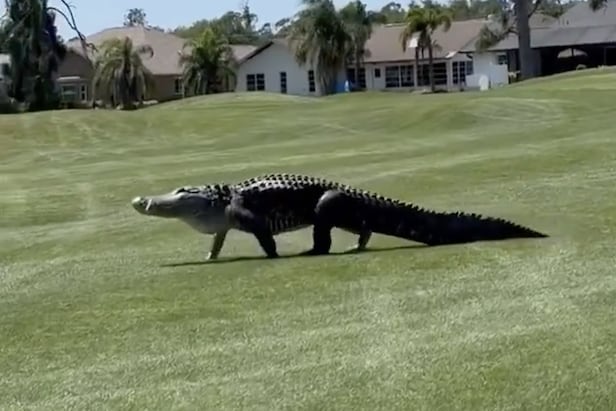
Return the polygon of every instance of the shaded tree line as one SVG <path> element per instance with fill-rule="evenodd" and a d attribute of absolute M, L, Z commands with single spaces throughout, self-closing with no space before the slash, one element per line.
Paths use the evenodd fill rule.
<path fill-rule="evenodd" d="M 453 21 L 492 16 L 499 24 L 485 27 L 481 34 L 480 45 L 485 48 L 512 33 L 518 34 L 522 78 L 532 77 L 533 58 L 530 46 L 529 18 L 537 12 L 556 17 L 579 0 L 562 3 L 556 0 L 452 0 L 445 5 L 428 0 L 418 4 L 414 1 L 406 6 L 391 1 L 378 10 L 369 10 L 361 0 L 354 0 L 338 10 L 331 0 L 302 0 L 302 9 L 295 15 L 275 22 L 259 24 L 259 19 L 246 1 L 239 11 L 230 11 L 215 19 L 197 21 L 189 26 L 167 30 L 186 39 L 186 49 L 179 58 L 184 68 L 184 87 L 196 94 L 216 92 L 221 80 L 233 75 L 235 64 L 231 47 L 234 43 L 259 45 L 274 38 L 285 38 L 295 43 L 295 57 L 299 64 L 315 66 L 320 89 L 326 93 L 334 92 L 337 72 L 351 63 L 358 71 L 365 56 L 365 44 L 371 36 L 373 24 L 396 23 L 404 25 L 399 45 L 404 48 L 411 37 L 417 37 L 416 60 L 427 51 L 431 86 L 434 90 L 432 63 L 435 49 L 439 47 L 432 37 L 437 29 L 447 30 Z M 58 67 L 66 54 L 66 45 L 57 33 L 56 16 L 61 16 L 75 32 L 88 59 L 88 49 L 93 48 L 78 29 L 70 5 L 64 0 L 58 0 L 63 8 L 53 6 L 46 0 L 5 0 L 6 13 L 0 22 L 0 50 L 11 57 L 8 95 L 17 102 L 26 104 L 30 110 L 57 108 L 60 99 L 55 77 Z M 143 58 L 151 57 L 152 49 L 148 45 L 134 46 L 129 38 L 110 40 L 102 44 L 93 65 L 95 69 L 94 88 L 107 100 L 117 100 L 125 108 L 134 107 L 134 101 L 142 101 L 147 89 L 152 87 L 151 74 L 143 63 Z M 148 25 L 144 9 L 131 8 L 124 16 L 125 26 Z M 607 6 L 607 0 L 589 0 L 589 7 L 595 11 Z"/>

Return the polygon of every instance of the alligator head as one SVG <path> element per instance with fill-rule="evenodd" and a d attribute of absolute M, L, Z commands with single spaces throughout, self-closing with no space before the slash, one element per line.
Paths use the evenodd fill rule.
<path fill-rule="evenodd" d="M 168 193 L 149 196 L 139 196 L 132 199 L 131 204 L 136 211 L 143 215 L 182 220 L 198 231 L 209 234 L 214 234 L 228 225 L 225 210 L 230 201 L 231 194 L 228 186 L 220 185 L 212 186 L 191 186 L 178 188 Z"/>

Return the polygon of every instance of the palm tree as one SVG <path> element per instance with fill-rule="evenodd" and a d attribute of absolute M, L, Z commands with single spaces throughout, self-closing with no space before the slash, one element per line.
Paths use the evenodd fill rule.
<path fill-rule="evenodd" d="M 100 93 L 103 100 L 107 101 L 111 100 L 113 104 L 117 104 L 118 96 L 123 109 L 133 109 L 135 101 L 143 102 L 144 95 L 153 85 L 152 73 L 145 66 L 141 57 L 142 54 L 147 54 L 152 57 L 154 52 L 151 46 L 147 45 L 135 46 L 129 37 L 115 38 L 104 41 L 101 45 L 101 53 L 95 61 L 93 86 Z"/>
<path fill-rule="evenodd" d="M 309 64 L 315 68 L 315 77 L 323 94 L 329 94 L 335 91 L 335 86 L 338 74 L 346 65 L 346 59 L 351 38 L 348 33 L 341 17 L 331 0 L 302 0 L 303 5 L 307 7 L 298 13 L 298 19 L 291 29 L 290 41 L 295 49 L 295 59 L 302 66 Z"/>
<path fill-rule="evenodd" d="M 208 94 L 212 92 L 214 87 L 219 80 L 226 79 L 230 76 L 234 76 L 233 68 L 236 63 L 234 59 L 232 50 L 227 40 L 222 34 L 210 27 L 206 27 L 198 38 L 190 40 L 185 43 L 184 47 L 190 47 L 190 53 L 180 55 L 180 63 L 183 67 L 184 86 L 193 88 L 195 94 Z"/>
<path fill-rule="evenodd" d="M 405 17 L 405 27 L 400 37 L 403 50 L 406 50 L 408 42 L 417 32 L 417 45 L 415 52 L 416 69 L 419 69 L 419 49 L 425 48 L 428 50 L 429 78 L 432 93 L 436 90 L 434 79 L 434 52 L 436 43 L 433 38 L 434 32 L 441 26 L 445 32 L 451 27 L 452 19 L 450 15 L 444 8 L 436 6 L 428 7 L 410 7 Z"/>
<path fill-rule="evenodd" d="M 372 27 L 375 22 L 384 22 L 384 17 L 377 13 L 371 13 L 366 10 L 366 5 L 359 0 L 354 0 L 340 10 L 341 17 L 346 27 L 346 31 L 350 36 L 349 52 L 353 61 L 355 76 L 354 74 L 355 83 L 359 86 L 359 71 L 366 53 L 365 45 L 372 33 Z"/>

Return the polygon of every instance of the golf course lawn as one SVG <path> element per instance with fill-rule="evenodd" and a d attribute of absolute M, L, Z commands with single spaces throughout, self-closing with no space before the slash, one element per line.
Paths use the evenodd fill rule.
<path fill-rule="evenodd" d="M 260 93 L 215 95 L 162 104 L 132 112 L 109 110 L 75 110 L 0 116 L 0 410 L 120 409 L 149 410 L 400 410 L 616 410 L 616 70 L 590 70 L 565 75 L 538 79 L 491 91 L 425 95 L 368 92 L 312 98 Z M 211 240 L 180 222 L 139 216 L 129 205 L 133 196 L 162 193 L 182 185 L 231 182 L 269 172 L 305 173 L 337 180 L 436 210 L 461 210 L 505 218 L 548 234 L 549 238 L 487 242 L 431 248 L 403 240 L 374 235 L 365 254 L 338 254 L 355 242 L 357 237 L 335 230 L 332 256 L 294 257 L 312 245 L 310 229 L 276 237 L 281 259 L 267 260 L 254 237 L 237 231 L 229 233 L 218 263 L 204 262 Z"/>

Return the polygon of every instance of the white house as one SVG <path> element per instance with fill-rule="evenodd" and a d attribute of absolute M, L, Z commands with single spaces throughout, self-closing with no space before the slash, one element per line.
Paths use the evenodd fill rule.
<path fill-rule="evenodd" d="M 367 52 L 364 61 L 363 67 L 360 71 L 358 82 L 361 88 L 372 90 L 405 90 L 422 89 L 429 86 L 428 50 L 425 50 L 423 59 L 420 50 L 419 61 L 415 61 L 415 51 L 417 44 L 416 35 L 403 46 L 401 38 L 404 28 L 404 24 L 392 24 L 374 27 L 372 35 L 366 45 Z M 436 86 L 441 89 L 453 90 L 466 87 L 466 75 L 473 73 L 473 62 L 468 56 L 459 52 L 472 38 L 476 37 L 483 24 L 482 20 L 474 19 L 453 22 L 449 30 L 445 31 L 439 28 L 433 35 L 433 40 L 437 46 L 434 49 L 434 78 Z M 348 76 L 354 83 L 355 75 L 353 68 L 349 67 Z"/>
<path fill-rule="evenodd" d="M 316 77 L 314 68 L 309 65 L 303 66 L 299 65 L 295 59 L 293 50 L 285 39 L 275 39 L 258 48 L 240 60 L 240 65 L 236 72 L 237 78 L 236 91 L 240 92 L 247 91 L 263 91 L 297 95 L 323 95 Z M 340 73 L 338 82 L 345 82 L 344 73 Z"/>
<path fill-rule="evenodd" d="M 346 79 L 360 88 L 370 90 L 393 90 L 406 91 L 429 86 L 427 49 L 422 60 L 420 55 L 419 70 L 416 69 L 415 54 L 416 39 L 412 39 L 403 47 L 400 38 L 404 26 L 400 24 L 374 26 L 372 34 L 366 45 L 367 52 L 356 83 L 354 66 L 350 65 L 340 74 L 337 89 L 341 89 Z M 241 60 L 237 73 L 237 82 L 236 91 L 263 91 L 301 95 L 321 95 L 312 67 L 301 67 L 295 59 L 293 49 L 285 39 L 276 39 L 255 50 Z M 466 76 L 473 73 L 473 61 L 468 55 L 459 52 L 467 43 L 476 38 L 485 21 L 478 19 L 453 22 L 449 30 L 445 31 L 440 29 L 435 32 L 433 38 L 437 45 L 434 52 L 434 74 L 437 87 L 447 89 L 457 89 L 466 87 Z"/>

